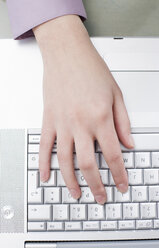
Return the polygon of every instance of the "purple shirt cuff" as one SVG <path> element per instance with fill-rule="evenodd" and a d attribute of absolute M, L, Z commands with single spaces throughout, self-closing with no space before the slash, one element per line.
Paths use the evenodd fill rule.
<path fill-rule="evenodd" d="M 86 15 L 85 8 L 84 8 L 82 0 L 7 0 L 9 15 L 11 23 L 13 35 L 14 39 L 21 39 L 29 37 L 34 36 L 32 29 L 32 28 L 37 26 L 52 19 L 65 15 L 72 14 L 78 15 L 84 20 L 86 19 Z"/>

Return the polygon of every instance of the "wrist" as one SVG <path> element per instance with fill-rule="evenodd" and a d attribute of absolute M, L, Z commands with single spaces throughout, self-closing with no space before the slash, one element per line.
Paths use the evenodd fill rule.
<path fill-rule="evenodd" d="M 78 46 L 78 44 L 81 48 L 81 45 L 87 41 L 91 42 L 90 41 L 88 33 L 83 24 L 79 16 L 75 15 L 67 15 L 52 20 L 38 26 L 33 29 L 36 39 L 39 45 L 40 49 L 42 53 L 43 59 L 46 57 L 58 54 L 58 56 L 62 53 L 67 49 L 71 49 L 72 50 Z"/>

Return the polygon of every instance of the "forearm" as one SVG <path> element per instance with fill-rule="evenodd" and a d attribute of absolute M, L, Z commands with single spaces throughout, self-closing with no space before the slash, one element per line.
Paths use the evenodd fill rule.
<path fill-rule="evenodd" d="M 109 71 L 108 68 L 97 52 L 92 43 L 89 36 L 87 31 L 79 17 L 75 15 L 68 15 L 52 20 L 33 29 L 34 33 L 40 48 L 43 59 L 44 67 L 45 70 L 55 70 L 60 67 L 62 72 L 65 73 L 69 68 L 73 68 L 72 65 L 76 62 L 76 72 L 70 71 L 70 77 L 74 73 L 78 72 L 79 68 L 83 68 L 83 72 L 89 65 L 90 70 L 96 70 L 96 62 L 98 61 L 101 66 L 101 68 L 104 67 L 104 72 Z"/>

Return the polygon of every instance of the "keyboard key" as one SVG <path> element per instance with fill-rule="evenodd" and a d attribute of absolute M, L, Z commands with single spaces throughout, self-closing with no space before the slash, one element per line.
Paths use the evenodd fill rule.
<path fill-rule="evenodd" d="M 132 189 L 132 202 L 141 202 L 148 201 L 148 197 L 147 186 L 133 186 Z"/>
<path fill-rule="evenodd" d="M 109 184 L 108 181 L 108 170 L 99 170 L 102 182 L 104 185 L 108 185 Z"/>
<path fill-rule="evenodd" d="M 82 194 L 80 200 L 79 199 L 80 203 L 94 203 L 95 201 L 94 197 L 89 187 L 82 187 L 81 190 Z"/>
<path fill-rule="evenodd" d="M 58 221 L 58 220 L 60 221 L 65 220 L 69 220 L 69 205 L 63 204 L 64 205 L 60 204 L 62 205 L 53 205 L 53 220 Z"/>
<path fill-rule="evenodd" d="M 52 186 L 56 186 L 56 171 L 50 171 L 50 177 L 48 181 L 46 182 L 40 182 L 40 185 L 43 186 L 48 187 Z"/>
<path fill-rule="evenodd" d="M 86 221 L 88 222 L 83 222 L 83 230 L 99 230 L 99 222 L 97 221 Z"/>
<path fill-rule="evenodd" d="M 95 153 L 95 157 L 98 168 L 100 168 L 99 157 L 99 153 Z"/>
<path fill-rule="evenodd" d="M 28 147 L 28 153 L 39 153 L 39 151 L 40 145 L 38 144 L 29 144 Z"/>
<path fill-rule="evenodd" d="M 47 221 L 48 219 L 48 222 L 51 218 L 51 206 L 49 205 L 28 205 L 28 220 L 31 221 Z"/>
<path fill-rule="evenodd" d="M 44 191 L 44 203 L 46 204 L 51 203 L 49 204 L 53 203 L 51 204 L 56 203 L 60 203 L 61 201 L 60 188 L 56 187 L 58 188 L 48 187 L 50 188 L 45 188 Z"/>
<path fill-rule="evenodd" d="M 157 133 L 132 133 L 132 135 L 135 145 L 135 151 L 139 151 L 140 153 L 141 149 L 143 151 L 152 151 L 159 147 L 159 134 Z M 129 151 L 126 147 L 121 144 L 120 145 L 120 146 L 123 152 L 128 151 Z M 97 146 L 96 150 L 97 152 L 101 152 L 101 149 L 98 143 Z"/>
<path fill-rule="evenodd" d="M 159 203 L 157 203 L 158 215 L 158 219 L 159 217 Z"/>
<path fill-rule="evenodd" d="M 86 205 L 84 204 L 71 204 L 70 207 L 70 216 L 71 214 L 70 220 L 85 220 L 87 219 L 86 212 Z"/>
<path fill-rule="evenodd" d="M 156 203 L 141 203 L 140 205 L 141 219 L 152 219 L 157 217 L 156 214 Z"/>
<path fill-rule="evenodd" d="M 152 167 L 159 167 L 159 152 L 152 152 Z"/>
<path fill-rule="evenodd" d="M 157 169 L 145 169 L 144 172 L 144 184 L 149 184 L 147 185 L 152 184 L 159 184 L 159 170 Z"/>
<path fill-rule="evenodd" d="M 130 187 L 128 187 L 128 191 L 125 193 L 121 193 L 115 186 L 114 188 L 114 192 L 115 202 L 130 202 L 131 201 L 130 194 Z"/>
<path fill-rule="evenodd" d="M 112 186 L 116 185 L 115 184 L 113 177 L 110 170 L 109 171 L 109 184 Z"/>
<path fill-rule="evenodd" d="M 87 186 L 87 181 L 86 183 L 85 179 L 80 170 L 76 170 L 75 173 L 77 180 L 80 186 Z"/>
<path fill-rule="evenodd" d="M 50 231 L 60 231 L 64 230 L 64 222 L 47 222 L 47 230 Z"/>
<path fill-rule="evenodd" d="M 132 152 L 128 152 L 128 153 L 125 152 L 123 153 L 122 154 L 125 167 L 126 168 L 134 168 L 133 153 Z"/>
<path fill-rule="evenodd" d="M 139 219 L 139 203 L 124 203 L 123 206 L 123 219 Z"/>
<path fill-rule="evenodd" d="M 113 220 L 122 219 L 122 215 L 121 208 L 122 205 L 118 203 L 114 204 L 106 204 L 106 220 Z"/>
<path fill-rule="evenodd" d="M 107 196 L 107 203 L 113 202 L 113 187 L 105 187 L 106 192 Z"/>
<path fill-rule="evenodd" d="M 62 203 L 78 203 L 78 200 L 74 199 L 71 195 L 68 189 L 69 188 L 64 187 L 63 189 L 62 187 Z"/>
<path fill-rule="evenodd" d="M 104 207 L 103 205 L 95 204 L 89 204 L 88 207 L 88 220 L 101 220 L 105 219 L 104 211 Z"/>
<path fill-rule="evenodd" d="M 35 170 L 33 169 L 38 170 L 39 168 L 39 154 L 28 154 L 28 169 L 31 170 Z"/>
<path fill-rule="evenodd" d="M 40 142 L 40 135 L 29 135 L 29 144 L 39 144 Z"/>
<path fill-rule="evenodd" d="M 64 181 L 63 177 L 61 173 L 61 171 L 57 171 L 57 186 L 66 186 L 65 182 Z"/>
<path fill-rule="evenodd" d="M 105 160 L 103 155 L 101 154 L 100 153 L 101 161 L 101 168 L 104 169 L 108 169 L 109 168 L 108 165 Z"/>
<path fill-rule="evenodd" d="M 79 169 L 78 163 L 77 160 L 77 155 L 75 154 L 73 155 L 74 163 L 74 167 L 75 169 Z"/>
<path fill-rule="evenodd" d="M 28 147 L 28 153 L 39 153 L 40 144 L 29 144 Z M 54 146 L 52 150 L 52 152 L 57 152 L 57 146 L 55 143 Z"/>
<path fill-rule="evenodd" d="M 31 193 L 32 189 L 34 192 L 35 188 L 36 190 L 38 186 L 38 175 L 39 175 L 38 171 L 28 171 L 28 189 Z"/>
<path fill-rule="evenodd" d="M 159 186 L 150 186 L 149 189 L 149 201 L 159 201 Z"/>
<path fill-rule="evenodd" d="M 65 222 L 65 230 L 68 231 L 75 231 L 73 230 L 78 231 L 82 230 L 82 223 L 80 222 Z"/>
<path fill-rule="evenodd" d="M 117 228 L 117 221 L 101 221 L 101 230 L 116 230 Z"/>
<path fill-rule="evenodd" d="M 148 152 L 136 152 L 135 155 L 135 167 L 138 168 L 146 168 L 151 167 L 150 158 L 150 153 Z"/>
<path fill-rule="evenodd" d="M 153 224 L 152 220 L 137 220 L 136 223 L 136 229 L 152 229 L 153 228 Z"/>
<path fill-rule="evenodd" d="M 159 220 L 157 219 L 158 220 L 154 220 L 154 227 L 155 229 L 159 229 Z"/>
<path fill-rule="evenodd" d="M 128 177 L 129 185 L 138 185 L 143 184 L 143 177 L 142 170 L 140 169 L 128 169 Z"/>
<path fill-rule="evenodd" d="M 46 223 L 44 222 L 28 222 L 28 231 L 45 231 L 46 229 Z"/>
<path fill-rule="evenodd" d="M 37 204 L 35 203 L 40 204 L 44 203 L 43 202 L 43 190 L 42 188 L 38 188 L 34 190 L 30 190 L 30 187 L 28 190 L 28 203 L 30 203 Z"/>
<path fill-rule="evenodd" d="M 135 221 L 129 220 L 130 221 L 127 220 L 125 221 L 120 221 L 118 222 L 119 230 L 123 230 L 132 229 L 130 230 L 135 229 Z"/>
<path fill-rule="evenodd" d="M 53 153 L 52 152 L 51 161 L 51 169 L 59 169 L 59 164 L 57 154 Z"/>

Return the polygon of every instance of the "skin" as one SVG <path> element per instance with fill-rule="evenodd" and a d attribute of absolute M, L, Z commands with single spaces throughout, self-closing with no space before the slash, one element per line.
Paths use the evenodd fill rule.
<path fill-rule="evenodd" d="M 73 149 L 75 144 L 78 165 L 96 200 L 100 204 L 106 203 L 106 194 L 105 189 L 100 177 L 94 154 L 94 141 L 97 140 L 102 150 L 105 159 L 110 169 L 116 185 L 119 190 L 123 193 L 127 191 L 128 187 L 128 180 L 127 173 L 125 169 L 121 152 L 119 141 L 126 147 L 130 149 L 134 146 L 130 131 L 130 123 L 124 102 L 122 94 L 109 69 L 92 44 L 88 34 L 80 18 L 75 15 L 67 15 L 47 22 L 33 29 L 35 36 L 40 48 L 43 60 L 44 67 L 43 86 L 43 98 L 44 102 L 42 132 L 41 136 L 39 158 L 39 165 L 41 180 L 46 181 L 49 179 L 50 173 L 51 151 L 55 140 L 57 137 L 57 154 L 60 167 L 64 180 L 72 196 L 77 200 L 81 195 L 81 191 L 75 176 L 73 160 Z"/>

